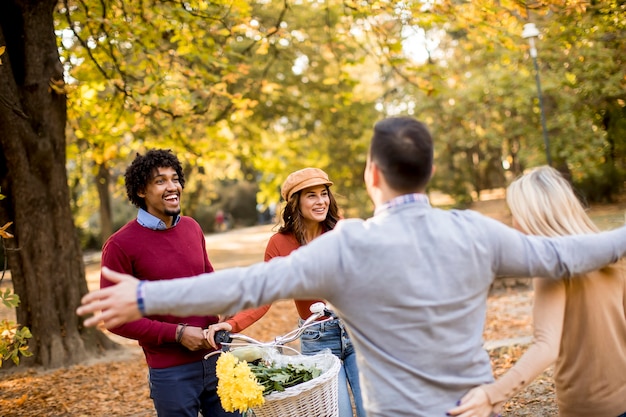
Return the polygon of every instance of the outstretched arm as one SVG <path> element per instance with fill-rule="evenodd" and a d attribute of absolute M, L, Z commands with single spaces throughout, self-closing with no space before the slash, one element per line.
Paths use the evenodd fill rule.
<path fill-rule="evenodd" d="M 102 274 L 105 278 L 114 283 L 115 285 L 88 293 L 81 299 L 82 305 L 77 310 L 78 315 L 83 316 L 94 313 L 95 315 L 86 319 L 84 325 L 90 327 L 102 322 L 107 329 L 114 328 L 131 321 L 139 319 L 142 317 L 138 304 L 139 295 L 138 292 L 139 280 L 130 275 L 118 273 L 103 266 Z"/>

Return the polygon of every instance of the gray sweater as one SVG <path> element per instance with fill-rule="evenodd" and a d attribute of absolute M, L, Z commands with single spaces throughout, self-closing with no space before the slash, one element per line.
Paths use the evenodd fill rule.
<path fill-rule="evenodd" d="M 483 348 L 482 336 L 489 288 L 494 278 L 504 276 L 556 278 L 580 274 L 614 262 L 626 254 L 626 227 L 594 235 L 563 237 L 551 239 L 524 235 L 494 220 L 471 211 L 446 211 L 432 208 L 426 199 L 382 210 L 369 220 L 342 220 L 334 229 L 285 257 L 247 267 L 223 270 L 198 279 L 180 279 L 173 281 L 147 282 L 145 286 L 145 306 L 147 315 L 174 313 L 181 316 L 200 314 L 232 314 L 240 310 L 270 303 L 279 299 L 297 299 L 316 298 L 328 300 L 347 325 L 357 353 L 365 408 L 369 417 L 424 416 L 443 416 L 470 388 L 493 380 L 488 354 Z"/>

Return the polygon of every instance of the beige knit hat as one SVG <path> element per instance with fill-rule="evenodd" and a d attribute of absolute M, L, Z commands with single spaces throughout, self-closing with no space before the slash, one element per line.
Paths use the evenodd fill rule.
<path fill-rule="evenodd" d="M 334 184 L 329 179 L 328 175 L 323 170 L 316 168 L 305 168 L 294 172 L 289 175 L 281 187 L 281 195 L 285 201 L 289 200 L 293 194 L 305 188 L 317 185 L 325 185 L 330 186 Z"/>

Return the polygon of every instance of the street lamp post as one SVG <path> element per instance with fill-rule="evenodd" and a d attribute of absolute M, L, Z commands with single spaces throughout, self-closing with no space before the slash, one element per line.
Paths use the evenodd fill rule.
<path fill-rule="evenodd" d="M 545 114 L 544 110 L 541 86 L 540 80 L 539 69 L 537 61 L 537 50 L 535 46 L 535 40 L 540 34 L 534 23 L 528 23 L 524 25 L 522 36 L 524 39 L 528 39 L 530 47 L 530 54 L 533 61 L 535 72 L 535 77 L 538 94 L 540 109 L 542 129 L 547 161 L 548 165 L 551 166 L 552 162 L 546 124 Z"/>

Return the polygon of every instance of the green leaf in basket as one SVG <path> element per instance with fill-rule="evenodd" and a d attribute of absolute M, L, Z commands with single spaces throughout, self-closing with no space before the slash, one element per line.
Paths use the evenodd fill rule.
<path fill-rule="evenodd" d="M 262 363 L 254 365 L 250 365 L 251 370 L 256 377 L 258 382 L 264 387 L 263 395 L 267 395 L 272 392 L 279 391 L 283 391 L 287 388 L 308 381 L 321 375 L 322 371 L 315 367 L 311 367 L 300 364 L 291 364 L 281 367 L 276 367 Z"/>
<path fill-rule="evenodd" d="M 293 376 L 286 372 L 282 372 L 274 374 L 270 377 L 271 380 L 275 382 L 284 384 L 289 382 L 292 378 L 292 377 Z"/>

